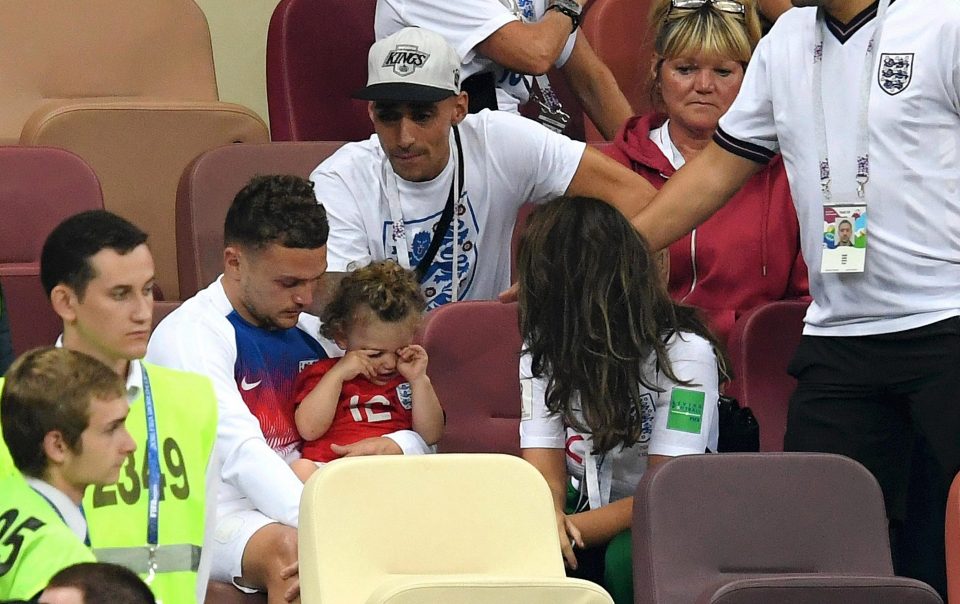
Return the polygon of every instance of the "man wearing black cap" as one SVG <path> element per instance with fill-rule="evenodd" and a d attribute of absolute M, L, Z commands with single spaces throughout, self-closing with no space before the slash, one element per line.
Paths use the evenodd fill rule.
<path fill-rule="evenodd" d="M 526 202 L 542 202 L 564 194 L 600 198 L 631 216 L 653 192 L 647 181 L 588 147 L 514 114 L 488 111 L 467 115 L 468 95 L 460 90 L 460 58 L 439 34 L 416 28 L 406 28 L 372 45 L 368 60 L 368 85 L 353 96 L 370 101 L 369 112 L 377 134 L 366 141 L 347 144 L 312 172 L 317 198 L 327 209 L 331 227 L 328 243 L 328 273 L 342 273 L 374 260 L 393 258 L 406 267 L 417 270 L 430 308 L 458 299 L 492 299 L 510 285 L 510 240 L 519 207 Z"/>

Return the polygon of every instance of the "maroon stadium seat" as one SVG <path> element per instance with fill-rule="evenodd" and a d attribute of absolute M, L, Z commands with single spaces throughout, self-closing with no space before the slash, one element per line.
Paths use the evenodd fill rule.
<path fill-rule="evenodd" d="M 517 304 L 502 304 L 497 301 L 466 301 L 444 305 L 428 313 L 422 340 L 430 358 L 429 375 L 446 414 L 446 429 L 439 445 L 441 452 L 465 453 L 472 452 L 519 454 L 520 385 L 518 363 L 521 344 L 517 318 Z"/>
<path fill-rule="evenodd" d="M 81 211 L 104 208 L 100 184 L 92 169 L 81 159 L 66 150 L 41 147 L 0 147 L 0 242 L 0 274 L 9 318 L 14 351 L 18 355 L 33 347 L 53 344 L 61 330 L 61 321 L 52 309 L 39 280 L 39 261 L 43 243 L 52 229 L 64 219 Z"/>
<path fill-rule="evenodd" d="M 275 9 L 268 31 L 267 50 L 267 91 L 272 141 L 353 141 L 367 138 L 373 131 L 367 112 L 365 101 L 353 100 L 350 95 L 365 85 L 367 53 L 374 40 L 373 24 L 376 0 L 282 0 Z"/>
<path fill-rule="evenodd" d="M 180 293 L 183 299 L 188 298 L 207 285 L 223 271 L 223 226 L 226 213 L 236 193 L 254 176 L 260 174 L 293 174 L 306 178 L 315 167 L 343 144 L 336 142 L 286 142 L 258 144 L 228 145 L 201 154 L 184 171 L 178 187 L 176 206 L 176 232 Z"/>
<path fill-rule="evenodd" d="M 883 497 L 877 481 L 863 466 L 843 456 L 806 453 L 730 453 L 676 457 L 648 470 L 640 480 L 633 503 L 633 561 L 635 604 L 754 604 L 770 602 L 781 604 L 934 604 L 942 601 L 933 589 L 919 581 L 894 576 Z"/>
<path fill-rule="evenodd" d="M 788 402 L 797 381 L 785 371 L 801 339 L 804 317 L 809 302 L 796 300 L 783 300 L 768 303 L 751 310 L 738 318 L 728 342 L 731 367 L 734 377 L 726 392 L 735 397 L 744 405 L 750 407 L 756 417 L 760 427 L 760 451 L 782 451 L 786 424 Z"/>

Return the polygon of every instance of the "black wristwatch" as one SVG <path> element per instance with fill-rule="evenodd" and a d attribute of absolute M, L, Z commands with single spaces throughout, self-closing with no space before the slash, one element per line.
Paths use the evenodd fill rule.
<path fill-rule="evenodd" d="M 582 7 L 574 0 L 552 0 L 546 10 L 555 10 L 567 16 L 571 19 L 572 23 L 571 33 L 579 27 L 581 20 Z"/>

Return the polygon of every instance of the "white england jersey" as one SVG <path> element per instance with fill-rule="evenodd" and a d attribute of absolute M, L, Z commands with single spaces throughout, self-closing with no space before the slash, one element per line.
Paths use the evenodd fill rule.
<path fill-rule="evenodd" d="M 867 216 L 867 253 L 864 273 L 820 273 L 823 232 L 823 200 L 820 189 L 813 97 L 813 53 L 816 31 L 816 8 L 798 8 L 785 13 L 754 53 L 737 100 L 720 121 L 715 141 L 730 152 L 763 163 L 779 151 L 783 157 L 799 219 L 804 257 L 810 269 L 810 289 L 814 300 L 806 316 L 805 335 L 856 336 L 904 331 L 960 314 L 960 3 L 955 0 L 895 0 L 887 12 L 873 72 L 868 117 L 870 144 L 870 179 L 866 186 Z M 828 17 L 823 53 L 823 100 L 834 203 L 856 200 L 856 128 L 860 96 L 859 85 L 866 49 L 875 29 L 877 5 L 873 4 L 845 26 Z"/>

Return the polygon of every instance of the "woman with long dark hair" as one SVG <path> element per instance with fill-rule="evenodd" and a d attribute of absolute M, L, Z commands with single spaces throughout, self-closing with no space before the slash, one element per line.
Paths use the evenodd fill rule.
<path fill-rule="evenodd" d="M 714 340 L 692 309 L 672 303 L 644 240 L 618 211 L 597 199 L 561 197 L 534 211 L 521 241 L 518 261 L 519 277 L 520 328 L 525 343 L 519 367 L 523 402 L 520 436 L 523 457 L 540 470 L 553 491 L 563 552 L 569 567 L 604 584 L 618 602 L 632 602 L 629 528 L 632 514 L 632 494 L 645 468 L 672 456 L 716 450 L 717 437 L 718 362 Z M 580 555 L 573 552 L 573 543 L 588 549 Z"/>

